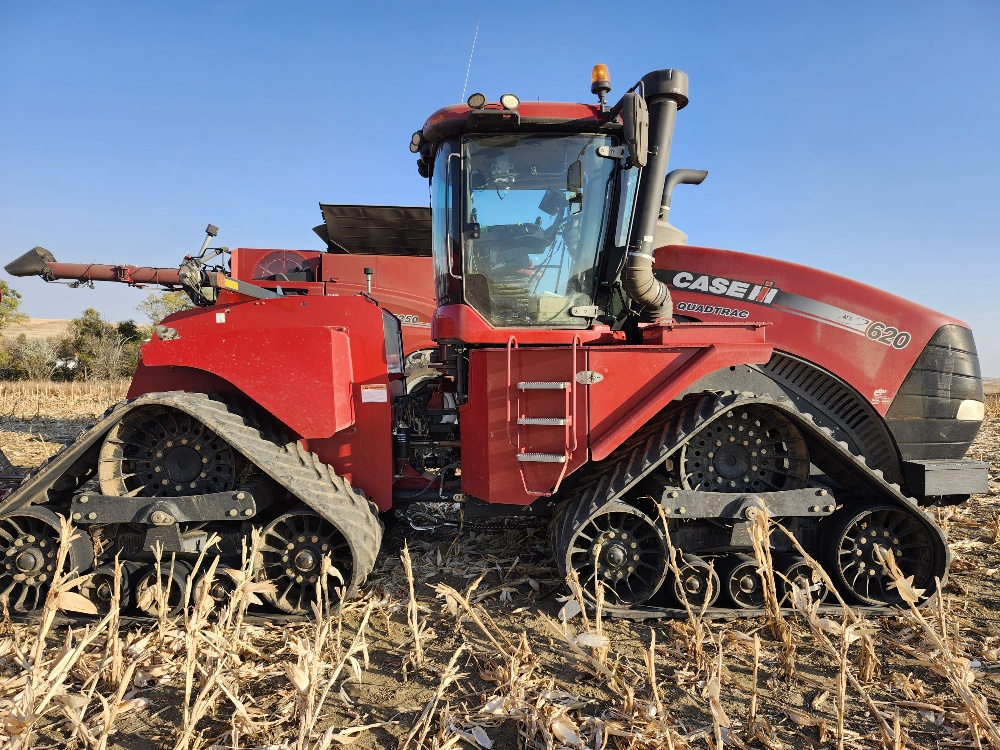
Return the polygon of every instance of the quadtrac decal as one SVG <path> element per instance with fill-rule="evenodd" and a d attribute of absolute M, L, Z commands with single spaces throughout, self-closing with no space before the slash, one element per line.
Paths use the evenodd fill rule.
<path fill-rule="evenodd" d="M 767 306 L 842 329 L 896 349 L 904 349 L 912 339 L 911 334 L 898 328 L 814 299 L 795 294 L 776 287 L 773 281 L 751 282 L 681 270 L 658 270 L 654 272 L 657 278 L 675 289 L 744 301 L 751 304 Z M 742 318 L 749 317 L 749 312 L 738 308 L 720 307 L 681 302 L 676 305 L 677 311 L 696 312 Z"/>
<path fill-rule="evenodd" d="M 687 302 L 679 302 L 674 305 L 676 310 L 683 312 L 710 314 L 726 317 L 730 317 L 740 319 L 748 319 L 750 311 L 748 309 L 732 308 L 720 306 L 706 305 Z"/>

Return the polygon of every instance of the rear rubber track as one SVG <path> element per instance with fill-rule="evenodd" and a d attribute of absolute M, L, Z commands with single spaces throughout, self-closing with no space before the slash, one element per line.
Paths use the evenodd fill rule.
<path fill-rule="evenodd" d="M 49 492 L 67 470 L 74 466 L 94 448 L 113 425 L 134 410 L 153 405 L 173 408 L 188 414 L 208 427 L 305 505 L 318 513 L 342 532 L 349 543 L 353 560 L 352 575 L 347 584 L 346 597 L 352 597 L 373 568 L 381 543 L 382 525 L 373 504 L 313 453 L 305 450 L 297 440 L 289 441 L 250 411 L 211 395 L 181 392 L 149 393 L 121 403 L 106 413 L 98 423 L 45 463 L 0 504 L 0 514 L 33 504 L 49 502 Z"/>

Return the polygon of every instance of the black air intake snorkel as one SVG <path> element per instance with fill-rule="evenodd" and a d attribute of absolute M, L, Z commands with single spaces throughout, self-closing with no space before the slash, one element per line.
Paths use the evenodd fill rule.
<path fill-rule="evenodd" d="M 636 199 L 623 279 L 625 293 L 636 305 L 642 320 L 653 321 L 671 317 L 673 309 L 669 288 L 655 277 L 652 272 L 655 231 L 661 208 L 676 113 L 688 103 L 688 76 L 680 70 L 665 69 L 649 73 L 642 78 L 634 90 L 645 99 L 649 113 L 649 148 L 648 161 L 643 170 Z"/>

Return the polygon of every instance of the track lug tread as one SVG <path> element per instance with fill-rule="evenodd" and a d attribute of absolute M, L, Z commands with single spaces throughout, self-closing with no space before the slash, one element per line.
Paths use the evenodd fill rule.
<path fill-rule="evenodd" d="M 206 424 L 249 460 L 279 483 L 294 496 L 338 527 L 348 540 L 354 560 L 353 579 L 348 582 L 346 596 L 351 598 L 373 568 L 381 544 L 382 524 L 367 497 L 338 475 L 315 454 L 304 449 L 297 440 L 289 441 L 251 408 L 246 409 L 213 395 L 173 391 L 148 394 L 122 402 L 108 410 L 93 428 L 80 434 L 75 440 L 33 472 L 0 506 L 0 512 L 32 504 L 46 493 L 87 450 L 98 442 L 112 425 L 133 409 L 154 405 L 177 408 Z M 58 474 L 54 469 L 63 468 Z"/>
<path fill-rule="evenodd" d="M 610 456 L 600 470 L 596 479 L 578 487 L 569 494 L 554 514 L 550 531 L 554 556 L 561 575 L 566 576 L 565 549 L 577 529 L 606 504 L 618 500 L 629 487 L 673 455 L 708 422 L 727 411 L 743 404 L 763 404 L 772 406 L 790 417 L 806 434 L 807 440 L 819 441 L 821 449 L 832 453 L 832 458 L 851 463 L 855 489 L 869 485 L 867 494 L 873 497 L 872 502 L 888 502 L 907 508 L 933 529 L 940 540 L 945 561 L 941 584 L 945 583 L 951 557 L 945 534 L 929 513 L 919 506 L 915 500 L 903 494 L 898 484 L 888 482 L 881 470 L 870 468 L 864 458 L 852 452 L 846 441 L 836 440 L 834 432 L 828 428 L 819 426 L 814 416 L 784 397 L 729 392 L 701 394 L 671 405 L 659 418 L 663 426 L 653 430 L 649 439 L 625 452 L 620 449 Z M 642 617 L 657 617 L 656 608 L 644 607 Z M 649 443 L 658 435 L 662 446 L 654 451 Z M 676 611 L 663 609 L 659 616 L 676 617 Z M 623 611 L 618 615 L 628 617 L 636 614 Z"/>

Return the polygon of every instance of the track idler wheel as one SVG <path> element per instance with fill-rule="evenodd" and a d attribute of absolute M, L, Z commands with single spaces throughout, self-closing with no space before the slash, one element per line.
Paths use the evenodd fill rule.
<path fill-rule="evenodd" d="M 149 406 L 130 412 L 109 431 L 101 448 L 98 474 L 102 493 L 106 495 L 164 497 L 217 493 L 234 489 L 237 478 L 234 453 L 230 445 L 195 418 L 181 411 L 157 406 Z"/>
<path fill-rule="evenodd" d="M 733 493 L 778 491 L 805 487 L 809 476 L 810 463 L 806 444 L 798 428 L 781 413 L 762 405 L 748 405 L 731 409 L 705 426 L 683 447 L 680 459 L 682 485 L 684 489 Z"/>
<path fill-rule="evenodd" d="M 865 505 L 855 504 L 842 508 L 829 518 L 829 525 L 821 538 L 821 547 L 825 555 L 825 568 L 839 590 L 863 604 L 873 605 L 900 604 L 903 600 L 896 590 L 881 561 L 886 550 L 892 550 L 896 562 L 904 577 L 913 577 L 912 587 L 925 590 L 924 598 L 928 598 L 936 592 L 936 579 L 943 579 L 946 571 L 947 554 L 941 539 L 925 521 L 906 508 L 890 504 Z"/>
<path fill-rule="evenodd" d="M 350 584 L 353 577 L 353 558 L 349 544 L 343 533 L 323 517 L 311 511 L 303 510 L 285 514 L 276 519 L 264 529 L 261 550 L 257 566 L 260 577 L 275 584 L 276 592 L 263 594 L 265 599 L 283 613 L 306 614 L 317 599 L 317 591 L 322 592 L 324 587 L 331 601 L 339 601 L 338 590 Z M 324 558 L 329 560 L 330 568 L 324 567 Z"/>
<path fill-rule="evenodd" d="M 621 502 L 615 501 L 604 506 L 576 530 L 565 552 L 566 571 L 574 570 L 585 593 L 593 597 L 597 579 L 603 583 L 605 601 L 612 606 L 628 607 L 643 604 L 655 595 L 665 579 L 667 571 L 667 549 L 665 537 L 657 524 L 641 510 Z"/>
<path fill-rule="evenodd" d="M 5 600 L 12 611 L 20 613 L 34 611 L 43 605 L 52 582 L 57 573 L 60 533 L 60 519 L 52 510 L 41 506 L 30 506 L 0 517 L 0 600 Z M 75 539 L 69 543 L 66 560 L 67 569 L 79 572 L 88 569 L 94 560 L 91 538 L 78 530 Z"/>
<path fill-rule="evenodd" d="M 113 602 L 116 576 L 114 564 L 106 564 L 97 568 L 88 576 L 87 580 L 80 588 L 80 593 L 91 601 L 96 607 L 99 614 L 103 615 L 108 613 Z M 131 604 L 131 580 L 130 569 L 123 563 L 119 568 L 118 583 L 119 609 L 126 610 Z"/>
<path fill-rule="evenodd" d="M 209 580 L 208 570 L 200 574 L 195 582 L 193 601 L 198 601 L 205 596 L 212 600 L 212 608 L 217 610 L 230 603 L 236 589 L 236 579 L 228 573 L 235 569 L 219 564 Z"/>
<path fill-rule="evenodd" d="M 792 586 L 809 592 L 810 601 L 823 601 L 828 593 L 827 586 L 818 572 L 802 556 L 795 554 L 786 554 L 774 558 L 774 565 L 776 573 L 775 580 L 781 603 L 788 604 L 790 599 Z"/>
<path fill-rule="evenodd" d="M 162 560 L 157 571 L 157 566 L 151 565 L 140 571 L 135 588 L 135 599 L 137 607 L 148 615 L 155 617 L 159 616 L 161 597 L 165 597 L 167 616 L 174 616 L 180 613 L 184 606 L 186 589 L 192 569 L 187 562 L 180 560 Z"/>
<path fill-rule="evenodd" d="M 742 554 L 734 554 L 722 560 L 719 565 L 718 575 L 721 582 L 721 587 L 724 592 L 729 603 L 740 609 L 752 609 L 764 607 L 764 586 L 756 560 L 749 556 Z"/>
<path fill-rule="evenodd" d="M 678 601 L 682 603 L 687 602 L 692 608 L 697 609 L 711 607 L 718 598 L 721 588 L 719 575 L 712 565 L 701 557 L 685 554 L 680 561 L 678 572 L 674 577 L 674 592 Z"/>

